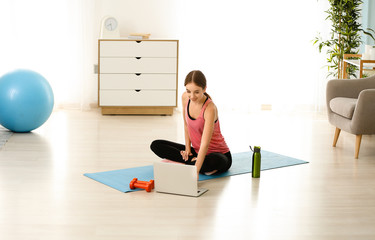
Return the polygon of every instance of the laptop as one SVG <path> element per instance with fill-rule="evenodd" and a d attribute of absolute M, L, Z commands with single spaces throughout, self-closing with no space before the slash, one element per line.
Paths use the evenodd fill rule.
<path fill-rule="evenodd" d="M 154 172 L 155 190 L 156 192 L 173 194 L 189 196 L 198 197 L 204 193 L 208 191 L 208 189 L 198 189 L 198 185 L 196 168 L 194 165 L 190 165 L 171 163 L 161 162 L 157 161 L 159 162 L 154 162 Z"/>

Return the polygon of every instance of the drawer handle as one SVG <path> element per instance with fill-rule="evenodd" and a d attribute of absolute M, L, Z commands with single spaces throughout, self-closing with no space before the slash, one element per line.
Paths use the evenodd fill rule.
<path fill-rule="evenodd" d="M 143 41 L 136 41 L 136 43 L 141 43 Z"/>
<path fill-rule="evenodd" d="M 139 60 L 140 59 L 142 58 L 140 57 L 134 57 Z"/>
<path fill-rule="evenodd" d="M 140 76 L 142 74 L 140 73 L 135 73 L 136 76 Z"/>
<path fill-rule="evenodd" d="M 134 91 L 139 92 L 141 91 L 141 89 L 137 89 Z"/>

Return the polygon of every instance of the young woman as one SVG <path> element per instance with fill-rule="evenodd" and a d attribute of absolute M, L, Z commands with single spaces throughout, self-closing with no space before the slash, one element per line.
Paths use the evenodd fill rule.
<path fill-rule="evenodd" d="M 196 70 L 189 73 L 186 77 L 184 85 L 186 89 L 182 96 L 183 112 L 185 136 L 185 145 L 164 140 L 157 140 L 153 141 L 150 147 L 153 152 L 159 157 L 178 162 L 196 166 L 197 172 L 208 175 L 225 172 L 231 167 L 232 159 L 230 151 L 221 133 L 217 109 L 210 97 L 206 92 L 206 79 L 204 75 L 201 71 Z"/>

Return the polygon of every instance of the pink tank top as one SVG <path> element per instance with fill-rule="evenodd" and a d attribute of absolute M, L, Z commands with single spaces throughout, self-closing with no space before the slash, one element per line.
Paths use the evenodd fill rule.
<path fill-rule="evenodd" d="M 204 112 L 208 105 L 212 101 L 209 97 L 204 104 L 200 113 L 197 119 L 193 119 L 189 117 L 189 107 L 190 99 L 186 107 L 186 113 L 185 117 L 187 124 L 190 140 L 195 151 L 198 153 L 200 148 L 204 125 L 205 121 L 204 116 Z M 207 154 L 215 152 L 222 153 L 226 153 L 230 151 L 221 133 L 219 119 L 214 123 L 214 128 L 212 137 L 209 145 Z"/>

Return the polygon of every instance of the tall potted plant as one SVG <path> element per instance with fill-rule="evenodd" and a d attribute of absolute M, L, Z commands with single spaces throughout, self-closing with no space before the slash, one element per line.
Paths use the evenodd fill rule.
<path fill-rule="evenodd" d="M 328 0 L 330 4 L 330 8 L 325 12 L 329 15 L 325 19 L 331 21 L 332 26 L 330 34 L 330 39 L 324 41 L 320 35 L 315 38 L 314 44 L 318 44 L 319 52 L 321 52 L 323 48 L 327 49 L 328 76 L 326 77 L 332 76 L 336 78 L 342 78 L 343 58 L 344 54 L 358 54 L 361 43 L 361 33 L 368 35 L 375 40 L 373 33 L 375 34 L 375 31 L 369 28 L 365 29 L 368 31 L 363 30 L 359 21 L 361 14 L 361 6 L 364 1 L 358 0 Z M 350 63 L 347 69 L 348 77 L 352 76 L 356 77 L 355 73 L 358 68 Z"/>

